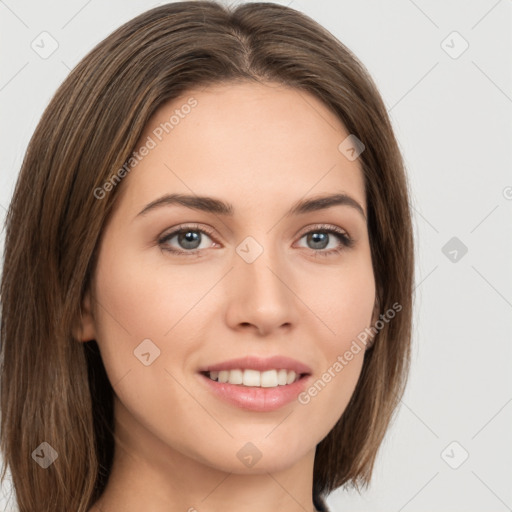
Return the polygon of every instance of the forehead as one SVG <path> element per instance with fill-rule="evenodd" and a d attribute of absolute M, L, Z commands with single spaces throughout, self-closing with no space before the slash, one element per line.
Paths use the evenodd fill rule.
<path fill-rule="evenodd" d="M 291 203 L 302 197 L 328 192 L 350 193 L 366 210 L 363 176 L 359 160 L 349 160 L 338 147 L 350 135 L 338 117 L 317 98 L 306 92 L 277 84 L 234 83 L 211 86 L 191 90 L 161 106 L 148 122 L 134 151 L 146 146 L 151 148 L 132 168 L 124 183 L 126 200 L 135 207 L 164 193 L 177 192 L 226 198 L 240 208 L 278 203 Z"/>

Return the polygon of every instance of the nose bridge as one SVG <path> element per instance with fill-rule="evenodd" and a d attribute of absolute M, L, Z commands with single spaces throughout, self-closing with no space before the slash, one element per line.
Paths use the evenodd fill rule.
<path fill-rule="evenodd" d="M 277 244 L 271 243 L 272 236 L 259 235 L 261 242 L 254 237 L 247 237 L 237 246 L 232 277 L 235 281 L 234 291 L 230 306 L 232 314 L 231 319 L 237 323 L 252 324 L 262 330 L 268 331 L 285 324 L 293 324 L 296 320 L 296 307 L 294 295 L 290 289 L 292 287 L 291 276 L 286 267 L 286 261 Z"/>
<path fill-rule="evenodd" d="M 271 242 L 272 236 L 268 234 L 261 243 L 252 237 L 247 237 L 237 248 L 237 254 L 242 261 L 239 261 L 237 265 L 237 272 L 241 273 L 241 278 L 251 290 L 247 290 L 252 295 L 266 297 L 267 300 L 274 301 L 287 298 L 286 288 L 281 279 L 278 278 L 280 274 L 286 274 L 284 260 L 275 244 Z"/>

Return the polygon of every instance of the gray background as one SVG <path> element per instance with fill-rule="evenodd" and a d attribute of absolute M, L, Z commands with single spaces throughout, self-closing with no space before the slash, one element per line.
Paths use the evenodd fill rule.
<path fill-rule="evenodd" d="M 510 145 L 512 140 L 512 1 L 499 0 L 431 2 L 406 0 L 379 1 L 289 0 L 283 3 L 306 13 L 330 30 L 360 58 L 375 79 L 390 113 L 407 165 L 411 183 L 417 251 L 417 267 L 413 365 L 410 381 L 400 410 L 380 452 L 371 488 L 361 495 L 340 489 L 327 499 L 332 510 L 413 512 L 512 511 L 512 389 L 510 336 L 512 324 L 512 182 Z M 0 113 L 0 214 L 3 220 L 28 141 L 48 101 L 71 68 L 97 43 L 125 21 L 158 4 L 149 0 L 25 1 L 0 0 Z M 59 43 L 55 53 L 44 59 L 30 47 L 45 30 Z M 0 510 L 14 510 L 13 501 L 3 500 Z"/>

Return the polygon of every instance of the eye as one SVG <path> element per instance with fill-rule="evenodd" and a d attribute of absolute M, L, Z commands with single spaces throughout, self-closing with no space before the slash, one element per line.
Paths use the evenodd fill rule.
<path fill-rule="evenodd" d="M 351 248 L 354 244 L 354 240 L 343 230 L 337 227 L 331 226 L 319 225 L 310 230 L 302 235 L 301 240 L 306 237 L 306 242 L 316 255 L 327 256 L 337 254 L 347 248 Z M 328 250 L 325 250 L 330 244 L 334 246 Z"/>
<path fill-rule="evenodd" d="M 191 225 L 189 226 L 180 226 L 176 229 L 160 238 L 158 242 L 162 249 L 174 254 L 187 255 L 195 255 L 202 250 L 212 246 L 212 244 L 200 247 L 206 238 L 211 240 L 210 236 L 212 235 L 211 231 L 203 227 L 201 228 L 196 225 Z M 175 243 L 178 244 L 178 248 L 172 245 L 172 240 L 176 238 Z"/>
<path fill-rule="evenodd" d="M 169 233 L 161 237 L 158 241 L 159 246 L 164 250 L 176 255 L 199 256 L 202 250 L 219 244 L 215 242 L 207 244 L 207 239 L 212 240 L 213 232 L 205 227 L 201 227 L 198 225 L 181 225 Z M 354 241 L 346 232 L 340 228 L 334 226 L 318 225 L 301 235 L 300 240 L 306 237 L 306 242 L 315 255 L 327 256 L 337 254 L 345 249 L 354 246 Z M 333 244 L 335 245 L 329 249 L 324 250 Z M 203 247 L 200 246 L 204 243 Z"/>

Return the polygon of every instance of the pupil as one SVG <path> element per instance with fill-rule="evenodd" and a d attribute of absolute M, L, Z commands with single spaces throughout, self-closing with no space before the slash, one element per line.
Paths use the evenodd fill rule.
<path fill-rule="evenodd" d="M 198 240 L 199 242 L 200 237 L 198 233 L 196 232 L 191 231 L 187 231 L 180 234 L 179 239 L 180 243 L 184 242 L 184 248 L 190 249 L 194 249 L 198 247 L 194 246 L 194 245 Z"/>
<path fill-rule="evenodd" d="M 320 245 L 312 248 L 317 249 L 322 249 L 326 247 L 327 246 L 328 238 L 328 234 L 319 232 L 320 233 L 314 233 L 310 235 L 309 234 L 310 241 L 312 238 L 313 244 L 320 244 Z"/>

